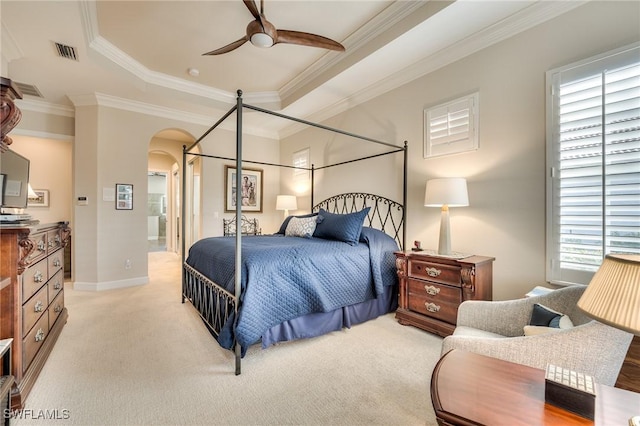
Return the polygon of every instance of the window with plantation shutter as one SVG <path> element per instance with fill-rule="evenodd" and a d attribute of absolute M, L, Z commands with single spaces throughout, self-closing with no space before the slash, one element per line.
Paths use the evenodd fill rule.
<path fill-rule="evenodd" d="M 588 283 L 607 253 L 640 253 L 640 45 L 636 44 L 607 54 L 549 72 L 547 76 L 550 88 L 548 106 L 548 152 L 549 176 L 547 186 L 547 281 L 555 283 Z"/>
<path fill-rule="evenodd" d="M 305 178 L 309 176 L 310 160 L 309 161 L 310 154 L 309 147 L 304 149 L 293 153 L 292 158 L 292 162 L 294 169 L 295 167 L 293 174 L 294 178 Z"/>
<path fill-rule="evenodd" d="M 478 103 L 479 95 L 476 93 L 459 99 L 427 109 L 424 113 L 425 131 L 425 139 L 424 154 L 425 158 L 450 154 L 477 149 L 478 145 Z"/>

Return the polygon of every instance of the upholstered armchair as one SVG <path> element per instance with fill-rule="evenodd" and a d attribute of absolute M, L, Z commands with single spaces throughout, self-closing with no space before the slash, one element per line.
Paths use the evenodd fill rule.
<path fill-rule="evenodd" d="M 577 303 L 586 286 L 570 286 L 542 295 L 527 298 L 505 301 L 465 301 L 459 306 L 456 329 L 452 335 L 443 340 L 442 355 L 455 348 L 534 367 L 544 369 L 548 363 L 581 372 L 593 376 L 596 382 L 614 386 L 633 336 L 629 333 L 603 324 L 588 317 L 577 308 Z M 542 334 L 524 336 L 524 327 L 529 324 L 534 303 L 540 304 L 568 316 L 574 326 L 566 329 L 558 329 Z"/>

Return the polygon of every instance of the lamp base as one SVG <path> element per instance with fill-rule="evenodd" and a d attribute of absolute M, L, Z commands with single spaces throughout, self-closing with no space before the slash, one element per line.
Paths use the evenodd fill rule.
<path fill-rule="evenodd" d="M 441 255 L 446 256 L 451 254 L 450 229 L 449 210 L 447 205 L 443 205 L 441 209 L 441 218 L 439 240 L 438 250 L 438 254 Z"/>

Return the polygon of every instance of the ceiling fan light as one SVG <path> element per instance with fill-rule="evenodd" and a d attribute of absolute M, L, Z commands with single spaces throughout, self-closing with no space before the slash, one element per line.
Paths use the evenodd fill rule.
<path fill-rule="evenodd" d="M 274 42 L 274 41 L 268 34 L 264 33 L 256 33 L 251 36 L 250 40 L 253 45 L 258 47 L 267 48 L 273 46 Z"/>

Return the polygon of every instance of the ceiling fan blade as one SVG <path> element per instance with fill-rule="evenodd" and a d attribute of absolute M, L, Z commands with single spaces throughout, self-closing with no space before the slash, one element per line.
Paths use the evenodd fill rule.
<path fill-rule="evenodd" d="M 236 49 L 248 41 L 247 35 L 239 39 L 223 47 L 203 54 L 203 56 L 206 55 L 217 55 L 225 53 L 232 51 Z"/>
<path fill-rule="evenodd" d="M 261 21 L 261 16 L 255 3 L 254 0 L 243 0 L 244 3 L 256 20 Z"/>
<path fill-rule="evenodd" d="M 281 43 L 294 44 L 322 48 L 339 51 L 343 51 L 346 49 L 339 43 L 326 37 L 309 33 L 296 31 L 284 30 L 277 30 L 277 39 L 274 43 Z"/>

